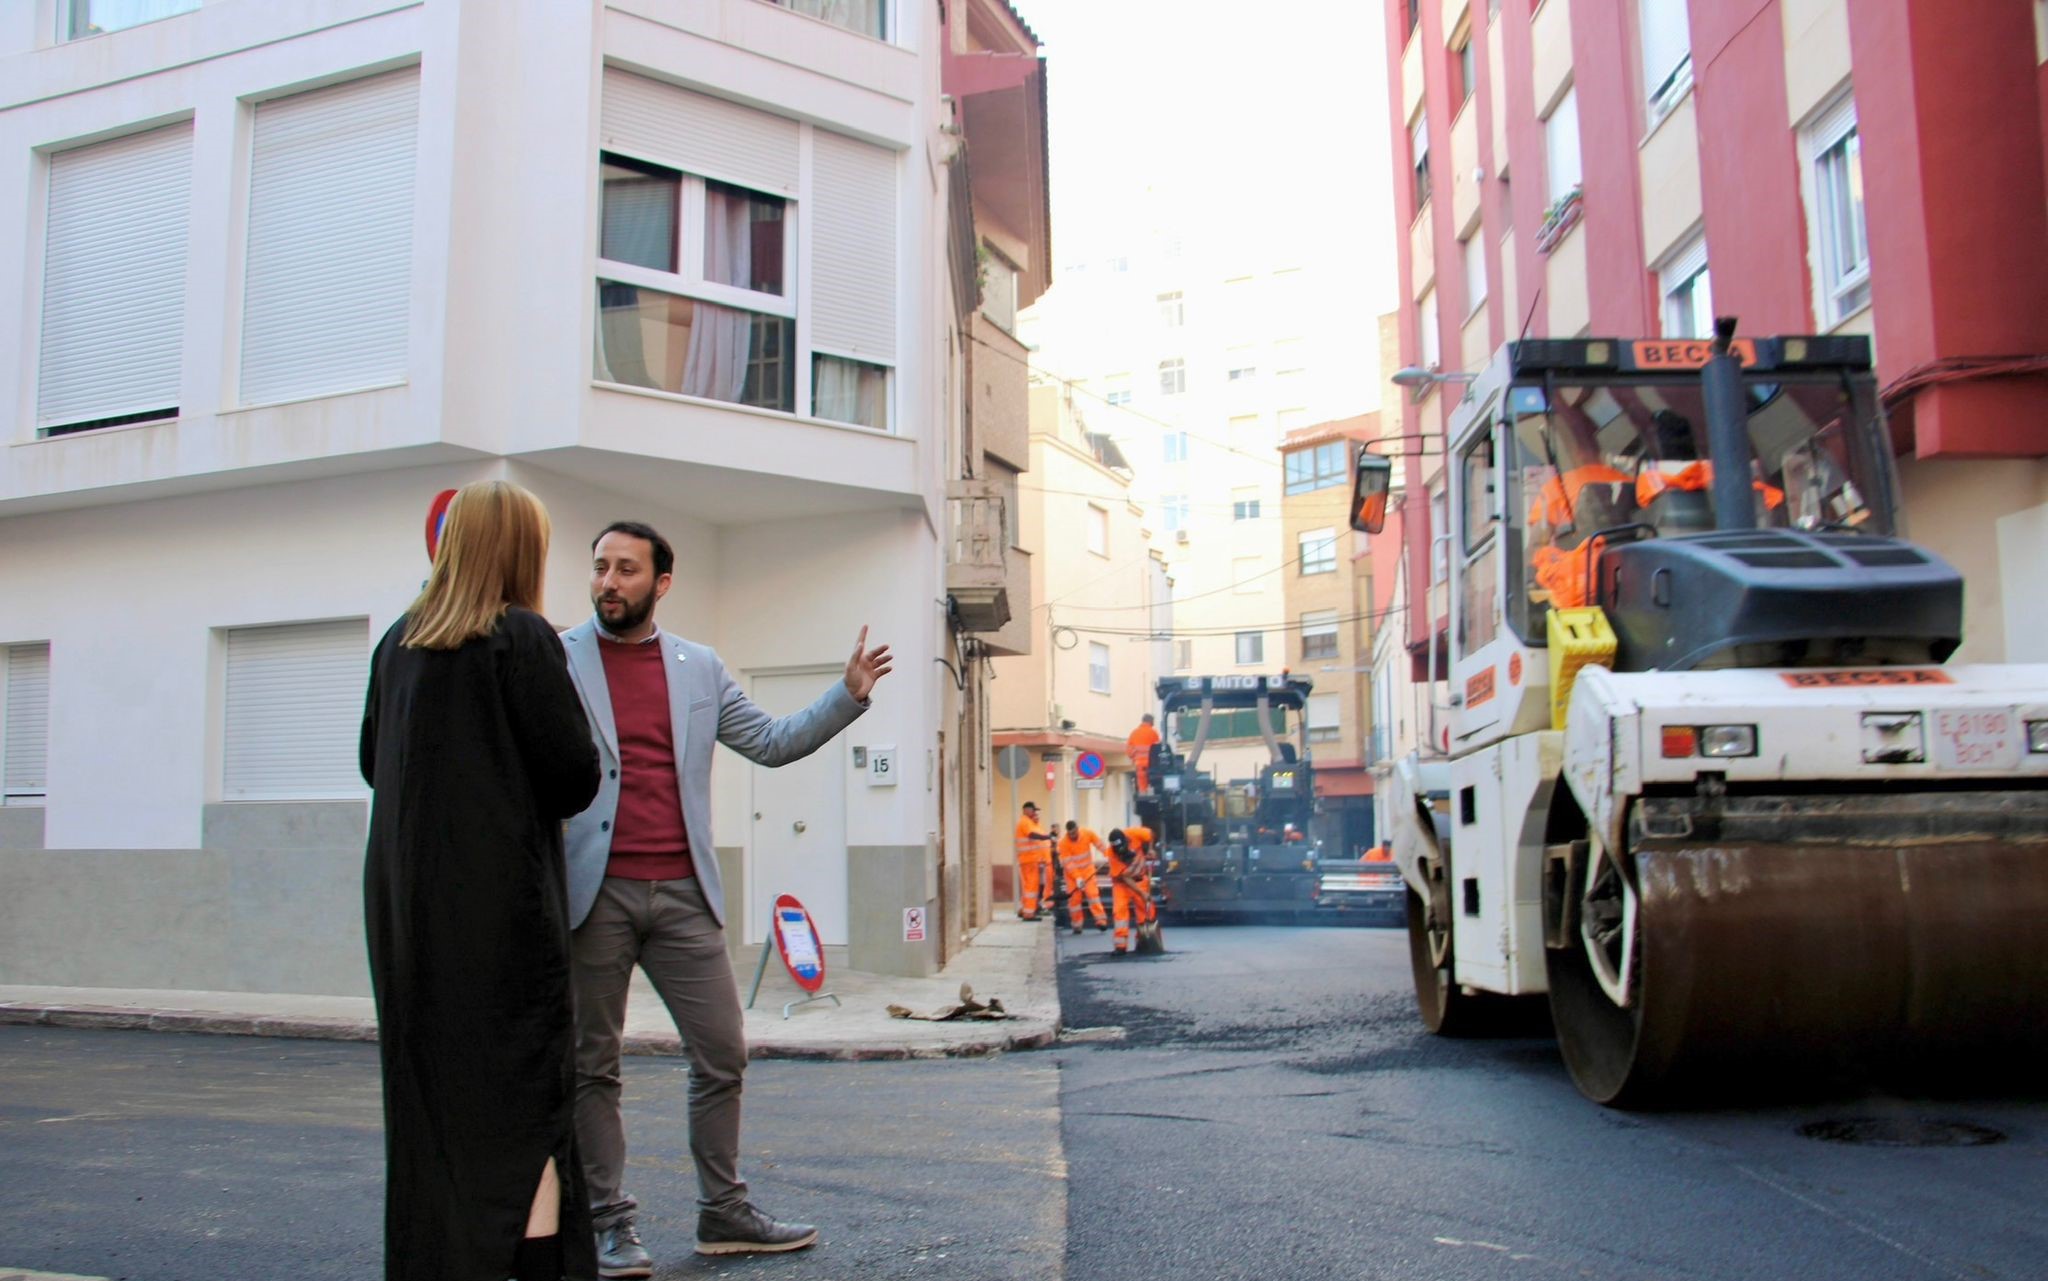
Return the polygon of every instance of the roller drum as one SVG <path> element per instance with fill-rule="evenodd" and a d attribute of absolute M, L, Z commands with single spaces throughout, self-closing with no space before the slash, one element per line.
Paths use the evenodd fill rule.
<path fill-rule="evenodd" d="M 2048 1054 L 2048 791 L 1652 798 L 1639 801 L 1630 821 L 1628 854 L 1603 875 L 1602 855 L 1591 853 L 1574 874 L 1574 914 L 1563 947 L 1548 953 L 1554 1022 L 1573 1078 L 1590 1098 L 1619 1105 L 1675 1103 L 1731 1094 L 1782 1093 L 1795 1082 L 1841 1077 L 1916 1082 L 2015 1070 Z"/>

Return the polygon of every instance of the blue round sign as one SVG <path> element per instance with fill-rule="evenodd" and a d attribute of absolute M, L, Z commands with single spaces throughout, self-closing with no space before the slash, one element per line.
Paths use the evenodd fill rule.
<path fill-rule="evenodd" d="M 1093 752 L 1085 752 L 1078 757 L 1076 764 L 1076 771 L 1081 778 L 1091 780 L 1102 776 L 1105 770 L 1105 765 L 1101 756 Z"/>

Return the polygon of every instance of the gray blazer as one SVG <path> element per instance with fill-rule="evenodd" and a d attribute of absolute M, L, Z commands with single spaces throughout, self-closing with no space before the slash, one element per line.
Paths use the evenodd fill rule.
<path fill-rule="evenodd" d="M 812 754 L 867 710 L 838 680 L 808 708 L 785 717 L 774 718 L 747 697 L 713 649 L 661 632 L 657 641 L 669 655 L 667 687 L 676 746 L 676 764 L 685 827 L 698 880 L 712 912 L 722 925 L 726 911 L 711 822 L 710 779 L 714 745 L 721 742 L 758 765 L 779 766 Z M 567 823 L 565 840 L 569 917 L 572 928 L 582 925 L 598 895 L 610 854 L 610 832 L 619 802 L 619 744 L 599 644 L 603 644 L 594 617 L 562 634 L 570 673 L 581 699 L 600 758 L 600 786 L 593 804 Z"/>

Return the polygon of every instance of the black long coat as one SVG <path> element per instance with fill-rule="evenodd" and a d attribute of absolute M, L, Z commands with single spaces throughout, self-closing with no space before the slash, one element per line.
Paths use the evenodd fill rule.
<path fill-rule="evenodd" d="M 374 791 L 364 881 L 368 952 L 380 1027 L 387 1151 L 386 1278 L 393 1281 L 505 1281 L 546 1161 L 554 1157 L 562 1184 L 561 1238 L 570 1281 L 596 1278 L 594 1243 L 573 1126 L 574 1032 L 561 824 L 590 804 L 600 780 L 595 748 L 554 629 L 537 614 L 514 608 L 491 634 L 448 652 L 403 647 L 404 617 L 383 637 L 374 654 L 360 749 L 361 772 Z"/>

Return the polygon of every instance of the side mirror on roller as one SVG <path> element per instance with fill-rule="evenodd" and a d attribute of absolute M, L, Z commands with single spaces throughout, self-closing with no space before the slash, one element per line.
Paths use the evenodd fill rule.
<path fill-rule="evenodd" d="M 1350 525 L 1354 530 L 1374 534 L 1382 532 L 1385 524 L 1392 472 L 1391 458 L 1361 449 L 1357 457 Z"/>

